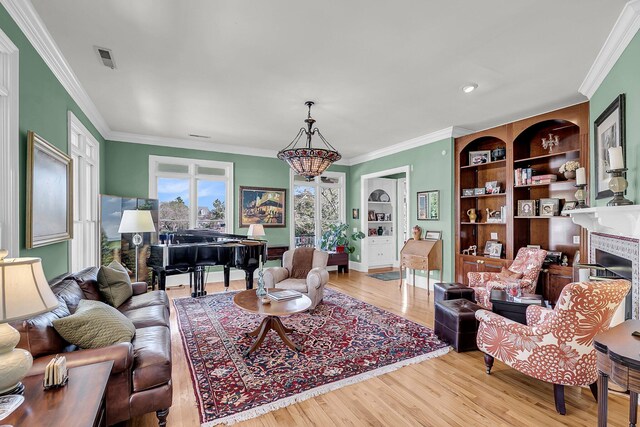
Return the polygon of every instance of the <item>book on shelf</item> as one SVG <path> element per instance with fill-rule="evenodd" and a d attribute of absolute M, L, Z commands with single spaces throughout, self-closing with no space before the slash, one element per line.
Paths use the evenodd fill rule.
<path fill-rule="evenodd" d="M 285 301 L 294 299 L 302 297 L 303 294 L 297 291 L 293 290 L 284 290 L 280 291 L 270 292 L 267 295 L 271 300 L 279 302 L 280 301 Z"/>

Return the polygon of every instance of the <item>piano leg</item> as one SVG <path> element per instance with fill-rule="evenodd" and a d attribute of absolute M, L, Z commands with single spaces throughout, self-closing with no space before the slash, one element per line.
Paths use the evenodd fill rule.
<path fill-rule="evenodd" d="M 229 288 L 230 284 L 230 266 L 228 265 L 224 265 L 223 270 L 224 282 L 224 286 L 226 292 Z"/>
<path fill-rule="evenodd" d="M 206 289 L 206 267 L 202 266 L 204 267 L 201 267 L 200 276 L 201 274 L 200 281 L 200 296 L 203 296 L 207 294 Z"/>

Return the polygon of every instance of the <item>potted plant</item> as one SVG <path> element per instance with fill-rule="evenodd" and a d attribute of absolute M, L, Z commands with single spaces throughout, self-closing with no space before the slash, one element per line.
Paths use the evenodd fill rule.
<path fill-rule="evenodd" d="M 580 166 L 579 162 L 571 160 L 566 162 L 560 166 L 559 171 L 561 173 L 563 173 L 566 179 L 574 179 L 576 176 L 576 170 L 581 167 Z"/>
<path fill-rule="evenodd" d="M 355 246 L 351 244 L 351 242 L 365 238 L 365 234 L 361 232 L 357 232 L 350 235 L 348 233 L 349 226 L 345 223 L 338 223 L 336 224 L 330 224 L 328 230 L 323 233 L 320 240 L 320 246 L 323 251 L 335 251 L 339 253 L 345 252 L 350 254 L 355 251 Z"/>

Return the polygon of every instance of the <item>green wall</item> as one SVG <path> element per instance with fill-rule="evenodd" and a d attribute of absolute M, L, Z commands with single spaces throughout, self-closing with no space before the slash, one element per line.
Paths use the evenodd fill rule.
<path fill-rule="evenodd" d="M 56 78 L 9 15 L 2 5 L 0 5 L 0 28 L 19 49 L 19 142 L 20 170 L 19 183 L 20 205 L 19 209 L 20 225 L 20 256 L 41 257 L 45 273 L 48 279 L 68 271 L 68 243 L 64 242 L 30 250 L 25 249 L 26 184 L 27 132 L 32 130 L 63 151 L 68 152 L 67 112 L 72 111 L 93 134 L 101 144 L 101 155 L 104 154 L 104 140 Z"/>
<path fill-rule="evenodd" d="M 450 280 L 453 276 L 453 239 L 454 231 L 452 219 L 454 210 L 453 189 L 453 139 L 449 138 L 394 154 L 351 166 L 349 179 L 347 212 L 350 213 L 352 208 L 361 208 L 360 215 L 366 215 L 366 210 L 363 211 L 360 205 L 361 183 L 361 176 L 407 165 L 413 166 L 409 176 L 410 182 L 409 196 L 410 206 L 410 226 L 419 225 L 423 230 L 442 231 L 444 259 L 444 280 Z M 417 198 L 417 191 L 440 190 L 440 221 L 418 221 L 416 208 Z M 366 238 L 356 243 L 356 250 L 351 256 L 352 261 L 362 261 L 357 259 L 360 254 L 360 242 L 366 242 Z M 350 219 L 351 227 L 360 227 L 360 220 Z"/>
<path fill-rule="evenodd" d="M 259 186 L 281 188 L 287 189 L 288 195 L 288 203 L 292 202 L 289 192 L 289 165 L 278 159 L 244 155 L 222 153 L 189 149 L 185 149 L 119 142 L 107 141 L 106 146 L 106 166 L 108 170 L 105 177 L 104 193 L 121 196 L 134 197 L 148 197 L 149 177 L 149 156 L 153 155 L 233 162 L 234 166 L 234 220 L 235 232 L 239 234 L 246 234 L 247 228 L 238 228 L 239 186 Z M 265 228 L 266 238 L 271 244 L 283 244 L 288 245 L 290 241 L 290 228 L 292 224 L 292 218 L 287 217 L 287 228 Z M 348 178 L 349 166 L 333 165 L 329 170 L 347 173 Z M 289 215 L 290 205 L 286 207 Z"/>
<path fill-rule="evenodd" d="M 626 197 L 630 199 L 635 203 L 640 203 L 640 174 L 638 173 L 640 165 L 640 31 L 635 36 L 590 100 L 590 117 L 591 127 L 593 131 L 593 123 L 597 118 L 619 94 L 626 93 L 626 155 L 627 177 L 629 184 Z M 591 205 L 596 206 L 606 205 L 609 199 L 595 200 L 595 166 L 593 149 L 594 145 L 594 135 L 591 131 Z"/>

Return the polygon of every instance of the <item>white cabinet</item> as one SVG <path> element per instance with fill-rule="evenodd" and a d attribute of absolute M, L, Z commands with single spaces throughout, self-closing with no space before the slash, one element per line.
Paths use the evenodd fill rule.
<path fill-rule="evenodd" d="M 396 180 L 392 179 L 377 178 L 368 180 L 368 210 L 367 214 L 368 222 L 367 242 L 368 246 L 368 263 L 369 267 L 380 267 L 393 265 L 396 258 L 396 241 L 395 237 L 397 220 L 396 184 Z"/>

